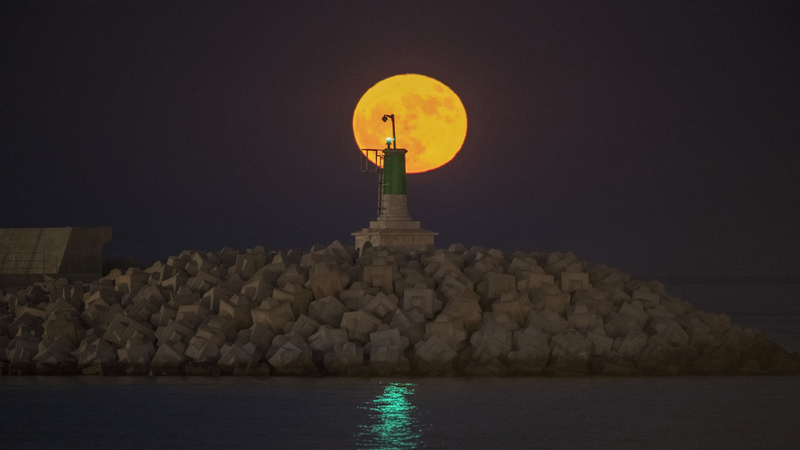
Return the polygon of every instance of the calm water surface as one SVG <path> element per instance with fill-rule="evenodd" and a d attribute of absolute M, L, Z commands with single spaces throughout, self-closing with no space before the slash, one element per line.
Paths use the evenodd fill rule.
<path fill-rule="evenodd" d="M 352 448 L 375 449 L 449 448 L 480 449 L 491 448 L 706 449 L 800 449 L 800 377 L 712 377 L 611 379 L 607 378 L 553 379 L 361 379 L 105 378 L 7 378 L 0 380 L 0 433 L 4 449 L 31 448 L 199 448 Z"/>

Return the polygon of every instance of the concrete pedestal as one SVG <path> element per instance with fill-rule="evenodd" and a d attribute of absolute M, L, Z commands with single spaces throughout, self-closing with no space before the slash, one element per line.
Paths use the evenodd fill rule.
<path fill-rule="evenodd" d="M 355 237 L 355 245 L 360 253 L 368 241 L 373 246 L 382 246 L 395 249 L 424 250 L 426 246 L 434 244 L 434 236 L 439 234 L 422 228 L 419 221 L 413 221 L 408 213 L 407 194 L 383 194 L 381 213 L 376 221 L 371 221 L 369 227 L 351 234 Z"/>

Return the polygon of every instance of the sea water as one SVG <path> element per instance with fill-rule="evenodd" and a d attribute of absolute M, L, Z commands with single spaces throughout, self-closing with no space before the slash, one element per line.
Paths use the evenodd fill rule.
<path fill-rule="evenodd" d="M 429 379 L 173 378 L 64 378 L 6 378 L 0 385 L 0 440 L 3 449 L 189 449 L 308 449 L 331 448 L 394 449 L 437 448 L 472 449 L 501 448 L 636 449 L 800 449 L 800 378 L 788 377 L 585 378 Z"/>
<path fill-rule="evenodd" d="M 137 377 L 0 377 L 0 448 L 153 449 L 253 449 L 314 448 L 397 449 L 432 448 L 484 449 L 490 448 L 639 449 L 800 449 L 800 377 L 554 378 L 425 379 L 421 378 L 368 379 Z M 691 301 L 696 306 L 716 312 L 727 312 L 735 323 L 764 329 L 772 338 L 794 352 L 800 347 L 797 304 L 800 285 L 730 286 L 693 284 L 668 287 L 668 291 Z"/>

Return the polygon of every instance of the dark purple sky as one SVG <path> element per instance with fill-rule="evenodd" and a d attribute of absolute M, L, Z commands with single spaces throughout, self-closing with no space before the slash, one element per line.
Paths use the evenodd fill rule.
<path fill-rule="evenodd" d="M 351 129 L 352 112 L 361 95 L 379 80 L 401 73 L 421 73 L 446 83 L 462 98 L 470 123 L 464 148 L 450 164 L 431 172 L 408 176 L 411 214 L 439 235 L 437 245 L 459 242 L 511 250 L 572 251 L 588 261 L 605 262 L 637 275 L 794 275 L 800 266 L 800 69 L 798 2 L 502 2 L 345 2 L 156 2 L 108 1 L 46 3 L 19 1 L 0 5 L 0 227 L 113 226 L 115 236 L 105 249 L 108 256 L 126 255 L 148 262 L 188 249 L 217 250 L 224 246 L 308 249 L 313 243 L 352 242 L 350 235 L 375 217 L 375 179 L 358 171 L 358 153 Z"/>

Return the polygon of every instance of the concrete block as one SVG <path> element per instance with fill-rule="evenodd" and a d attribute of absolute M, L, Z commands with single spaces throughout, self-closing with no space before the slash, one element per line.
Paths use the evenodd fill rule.
<path fill-rule="evenodd" d="M 297 347 L 303 348 L 303 346 L 307 346 L 306 340 L 300 335 L 294 332 L 288 332 L 288 333 L 276 335 L 273 339 L 271 343 L 270 347 L 265 354 L 265 358 L 268 359 L 272 357 L 282 346 L 288 342 L 293 342 Z"/>
<path fill-rule="evenodd" d="M 545 284 L 555 284 L 555 276 L 542 273 L 538 273 L 524 272 L 517 277 L 517 287 L 518 291 L 526 291 L 534 288 L 538 288 Z"/>
<path fill-rule="evenodd" d="M 582 272 L 573 273 L 571 272 L 561 272 L 558 276 L 559 286 L 562 292 L 567 293 L 571 293 L 580 290 L 588 290 L 592 287 L 589 281 L 589 274 Z"/>
<path fill-rule="evenodd" d="M 160 327 L 165 326 L 172 320 L 174 321 L 177 317 L 177 309 L 162 305 L 158 312 L 153 314 L 151 317 L 150 323 L 156 327 Z"/>
<path fill-rule="evenodd" d="M 130 292 L 135 284 L 147 285 L 150 275 L 137 268 L 131 268 L 123 275 L 118 276 L 115 281 L 117 291 L 122 292 Z M 136 269 L 138 270 L 131 270 Z"/>
<path fill-rule="evenodd" d="M 425 339 L 430 339 L 434 336 L 438 337 L 443 342 L 455 351 L 459 351 L 466 347 L 468 343 L 468 335 L 465 329 L 454 322 L 430 322 L 426 324 L 425 333 Z"/>
<path fill-rule="evenodd" d="M 635 375 L 637 371 L 633 364 L 624 360 L 619 361 L 605 361 L 603 366 L 602 375 L 607 376 L 628 376 Z"/>
<path fill-rule="evenodd" d="M 118 358 L 116 350 L 111 344 L 104 339 L 100 338 L 92 341 L 83 346 L 79 347 L 77 356 L 78 358 L 78 369 L 82 370 L 87 367 L 96 363 L 105 364 L 117 362 Z"/>
<path fill-rule="evenodd" d="M 203 333 L 198 332 L 189 342 L 184 354 L 191 359 L 197 361 L 217 362 L 220 357 L 220 352 L 221 346 L 225 344 L 225 339 L 214 333 L 207 332 Z"/>
<path fill-rule="evenodd" d="M 509 315 L 505 313 L 485 312 L 483 318 L 482 325 L 490 323 L 504 328 L 512 332 L 518 330 L 520 327 L 515 319 Z"/>
<path fill-rule="evenodd" d="M 44 339 L 38 343 L 38 353 L 33 357 L 33 361 L 36 362 L 41 372 L 51 372 L 54 368 L 63 363 L 70 362 L 76 362 L 76 359 L 72 357 L 72 353 L 77 347 L 65 337 L 61 336 L 55 339 Z"/>
<path fill-rule="evenodd" d="M 545 309 L 552 311 L 558 314 L 564 314 L 566 309 L 566 305 L 570 304 L 571 298 L 569 294 L 565 293 L 563 294 L 553 294 L 545 296 L 544 305 Z"/>
<path fill-rule="evenodd" d="M 178 312 L 176 317 L 176 321 L 192 329 L 196 329 L 209 314 L 209 310 L 198 304 L 193 305 L 182 305 L 178 308 Z"/>
<path fill-rule="evenodd" d="M 505 376 L 508 371 L 508 366 L 496 358 L 493 357 L 486 353 L 482 353 L 479 358 L 470 362 L 467 366 L 465 371 L 468 376 L 488 376 L 492 377 Z"/>
<path fill-rule="evenodd" d="M 524 347 L 533 347 L 543 351 L 549 355 L 550 349 L 550 344 L 551 336 L 545 333 L 539 329 L 534 327 L 525 327 L 513 332 L 512 337 L 513 348 L 520 349 Z"/>
<path fill-rule="evenodd" d="M 182 286 L 186 285 L 190 277 L 186 273 L 181 271 L 176 273 L 170 277 L 160 282 L 159 285 L 164 288 L 171 291 L 176 291 Z"/>
<path fill-rule="evenodd" d="M 180 342 L 176 342 L 171 344 L 166 344 L 159 346 L 150 364 L 152 369 L 155 371 L 172 369 L 176 370 L 184 365 L 189 359 L 183 354 L 186 348 L 184 344 Z"/>
<path fill-rule="evenodd" d="M 221 284 L 222 280 L 219 276 L 219 274 L 215 274 L 215 272 L 212 268 L 212 270 L 208 271 L 199 270 L 194 278 L 197 278 L 200 283 L 212 286 L 217 286 Z"/>
<path fill-rule="evenodd" d="M 404 269 L 405 278 L 402 278 L 395 281 L 395 294 L 400 298 L 404 297 L 405 289 L 417 287 L 419 284 L 432 289 L 436 287 L 436 283 L 433 278 L 427 277 L 420 273 L 409 269 Z"/>
<path fill-rule="evenodd" d="M 598 315 L 591 312 L 589 310 L 585 304 L 580 303 L 576 305 L 569 305 L 567 308 L 567 320 L 571 326 L 577 329 L 592 329 L 596 327 L 604 327 L 603 318 Z"/>
<path fill-rule="evenodd" d="M 632 294 L 632 300 L 634 301 L 638 300 L 641 301 L 645 309 L 650 309 L 654 308 L 659 305 L 660 300 L 660 296 L 658 294 L 654 294 L 644 290 L 645 289 L 635 289 Z"/>
<path fill-rule="evenodd" d="M 257 253 L 247 253 L 245 254 L 238 254 L 236 258 L 236 263 L 232 266 L 233 274 L 239 274 L 243 279 L 248 279 L 254 275 L 256 271 L 263 267 L 265 264 L 265 255 Z"/>
<path fill-rule="evenodd" d="M 348 343 L 348 336 L 346 330 L 335 328 L 329 325 L 322 325 L 315 333 L 308 337 L 308 346 L 314 351 L 320 352 L 324 354 L 334 351 L 336 345 L 342 343 L 340 344 Z"/>
<path fill-rule="evenodd" d="M 604 318 L 608 316 L 613 310 L 614 304 L 612 300 L 596 300 L 595 303 L 596 310 L 596 314 Z"/>
<path fill-rule="evenodd" d="M 592 341 L 588 339 L 575 330 L 568 330 L 553 336 L 551 340 L 552 354 L 555 357 L 564 357 L 572 359 L 588 360 L 592 352 L 593 345 Z"/>
<path fill-rule="evenodd" d="M 591 331 L 585 336 L 593 343 L 592 356 L 599 356 L 601 357 L 610 354 L 613 348 L 614 339 L 606 336 L 597 332 Z"/>
<path fill-rule="evenodd" d="M 636 318 L 628 314 L 623 314 L 612 312 L 605 318 L 605 325 L 604 327 L 606 335 L 612 338 L 622 338 L 632 331 L 640 328 Z"/>
<path fill-rule="evenodd" d="M 220 301 L 219 315 L 229 317 L 233 319 L 238 329 L 245 329 L 250 327 L 253 323 L 251 312 L 253 305 L 249 299 L 243 294 L 236 294 L 228 299 Z"/>
<path fill-rule="evenodd" d="M 124 346 L 130 341 L 149 342 L 156 341 L 155 332 L 144 324 L 139 323 L 135 321 L 131 321 L 128 325 L 123 335 L 121 345 Z"/>
<path fill-rule="evenodd" d="M 117 350 L 118 360 L 122 363 L 128 366 L 132 366 L 134 369 L 138 369 L 135 373 L 147 374 L 150 369 L 150 364 L 156 353 L 156 350 L 152 342 L 128 341 L 125 347 Z"/>
<path fill-rule="evenodd" d="M 197 271 L 195 270 L 190 277 L 186 282 L 185 287 L 189 288 L 193 291 L 202 294 L 215 287 L 207 281 L 203 279 L 196 277 Z"/>
<path fill-rule="evenodd" d="M 365 348 L 365 351 L 369 351 L 374 348 L 383 347 L 390 347 L 395 346 L 400 348 L 401 352 L 408 348 L 410 344 L 408 338 L 401 335 L 399 330 L 395 328 L 389 328 L 384 325 L 377 331 L 370 333 L 370 341 Z"/>
<path fill-rule="evenodd" d="M 336 343 L 333 351 L 326 354 L 323 364 L 330 371 L 335 374 L 347 374 L 355 368 L 364 366 L 364 349 L 354 343 L 350 342 L 342 343 Z"/>
<path fill-rule="evenodd" d="M 614 350 L 622 357 L 634 360 L 639 357 L 646 347 L 647 345 L 647 335 L 642 331 L 638 329 L 633 329 L 623 338 L 618 338 L 615 341 Z"/>
<path fill-rule="evenodd" d="M 467 279 L 463 282 L 456 279 L 448 275 L 439 284 L 437 291 L 440 295 L 448 300 L 458 297 L 473 298 L 476 300 L 480 300 L 480 296 L 474 292 L 472 282 Z"/>
<path fill-rule="evenodd" d="M 223 340 L 219 345 L 227 341 L 229 342 L 236 340 L 239 332 L 234 322 L 230 317 L 216 315 L 218 316 L 209 316 L 198 329 L 195 335 L 204 336 L 204 333 L 211 333 L 219 336 Z"/>
<path fill-rule="evenodd" d="M 301 267 L 296 264 L 292 264 L 284 269 L 279 271 L 280 274 L 276 280 L 278 286 L 282 287 L 288 284 L 296 284 L 304 286 L 308 282 L 309 278 L 308 267 Z"/>
<path fill-rule="evenodd" d="M 545 271 L 547 274 L 556 275 L 565 272 L 578 272 L 582 270 L 582 267 L 573 253 L 570 252 L 565 254 L 560 252 L 555 252 L 548 255 L 546 261 Z"/>
<path fill-rule="evenodd" d="M 280 302 L 274 300 L 269 302 L 265 301 L 260 307 L 251 310 L 251 316 L 254 324 L 260 323 L 268 327 L 272 332 L 277 334 L 282 332 L 283 328 L 287 322 L 294 321 L 295 317 L 290 302 L 286 301 Z"/>
<path fill-rule="evenodd" d="M 376 287 L 381 289 L 385 293 L 390 293 L 394 292 L 394 272 L 392 266 L 388 265 L 368 265 L 363 268 L 364 272 L 363 274 L 365 282 L 371 287 Z"/>
<path fill-rule="evenodd" d="M 324 273 L 319 273 L 310 278 L 309 281 L 313 295 L 316 300 L 329 296 L 337 296 L 344 288 L 340 279 L 338 272 L 326 272 Z"/>
<path fill-rule="evenodd" d="M 365 343 L 369 341 L 369 334 L 377 330 L 378 326 L 383 322 L 371 314 L 364 311 L 356 311 L 354 312 L 348 312 L 343 314 L 342 321 L 340 327 L 346 330 L 350 339 Z"/>
<path fill-rule="evenodd" d="M 298 317 L 302 314 L 307 314 L 309 305 L 314 299 L 312 292 L 299 285 L 293 284 L 288 284 L 279 289 L 273 289 L 273 299 L 281 301 L 286 299 L 291 305 L 294 317 Z"/>
<path fill-rule="evenodd" d="M 649 329 L 653 331 L 667 342 L 682 347 L 688 346 L 690 337 L 677 321 L 670 319 L 665 319 L 659 318 L 652 321 L 649 327 Z"/>
<path fill-rule="evenodd" d="M 5 359 L 11 363 L 29 363 L 34 362 L 35 358 L 40 354 L 40 342 L 16 338 L 9 342 L 5 348 Z"/>
<path fill-rule="evenodd" d="M 357 289 L 345 290 L 340 293 L 341 301 L 349 311 L 354 311 L 364 309 L 379 291 L 375 287 L 374 291 L 378 292 L 370 292 L 370 290 L 364 289 Z"/>
<path fill-rule="evenodd" d="M 332 296 L 328 296 L 314 301 L 309 304 L 308 311 L 308 316 L 319 323 L 338 327 L 341 323 L 342 317 L 344 313 L 349 312 L 348 308 L 341 302 L 337 298 Z"/>
<path fill-rule="evenodd" d="M 167 306 L 177 309 L 182 305 L 189 305 L 200 304 L 205 307 L 206 306 L 202 302 L 201 293 L 192 291 L 188 286 L 181 286 L 176 292 L 168 291 L 169 299 Z M 157 308 L 162 303 L 154 303 Z"/>
<path fill-rule="evenodd" d="M 427 321 L 424 315 L 420 312 L 416 310 L 406 311 L 398 309 L 393 316 L 389 324 L 390 327 L 398 329 L 401 335 L 405 336 L 409 341 L 411 345 L 414 345 L 423 338 Z"/>
<path fill-rule="evenodd" d="M 303 337 L 303 338 L 308 339 L 312 335 L 320 328 L 320 324 L 314 320 L 303 314 L 297 320 L 292 326 L 290 331 L 295 332 Z"/>
<path fill-rule="evenodd" d="M 426 319 L 431 320 L 435 317 L 438 312 L 442 310 L 443 304 L 437 297 L 436 291 L 432 289 L 422 288 L 414 288 L 410 289 L 406 288 L 404 294 L 402 308 L 404 311 L 416 310 L 423 314 Z"/>
<path fill-rule="evenodd" d="M 16 308 L 15 313 L 17 318 L 23 317 L 24 313 L 42 320 L 46 319 L 48 313 L 44 308 L 40 308 L 29 305 L 24 305 Z"/>
<path fill-rule="evenodd" d="M 447 303 L 441 313 L 437 318 L 442 316 L 446 316 L 445 321 L 460 320 L 463 324 L 465 329 L 470 333 L 477 329 L 483 318 L 483 312 L 477 300 L 472 298 L 456 297 L 452 297 Z"/>
<path fill-rule="evenodd" d="M 642 303 L 635 301 L 630 303 L 626 303 L 622 305 L 619 311 L 620 314 L 626 314 L 633 318 L 636 322 L 639 329 L 644 328 L 649 319 L 648 315 L 642 308 Z"/>
<path fill-rule="evenodd" d="M 86 334 L 86 330 L 82 327 L 79 319 L 73 317 L 63 316 L 50 316 L 43 324 L 44 332 L 42 336 L 43 339 L 56 339 L 59 337 L 64 337 L 77 346 Z"/>
<path fill-rule="evenodd" d="M 513 275 L 516 277 L 518 272 L 531 273 L 544 273 L 544 269 L 538 266 L 538 262 L 534 259 L 530 257 L 524 257 L 514 256 L 509 266 L 506 271 L 507 274 Z"/>
<path fill-rule="evenodd" d="M 525 325 L 527 317 L 524 314 L 519 301 L 512 300 L 510 301 L 497 301 L 492 304 L 492 310 L 496 315 L 501 314 L 506 314 L 512 322 L 516 323 L 518 327 Z"/>
<path fill-rule="evenodd" d="M 407 374 L 410 369 L 410 362 L 404 355 L 403 349 L 397 345 L 389 346 L 373 346 L 370 350 L 370 359 L 369 361 L 370 371 L 373 376 L 395 376 Z"/>
<path fill-rule="evenodd" d="M 188 327 L 174 320 L 169 320 L 166 326 L 159 328 L 156 332 L 157 341 L 159 346 L 166 344 L 182 343 L 184 346 L 189 344 L 190 339 L 194 336 L 195 331 Z"/>
<path fill-rule="evenodd" d="M 514 276 L 501 273 L 491 272 L 486 274 L 485 280 L 487 291 L 487 298 L 499 298 L 504 293 L 509 293 L 513 294 L 517 292 L 516 288 L 517 286 L 516 280 Z"/>
<path fill-rule="evenodd" d="M 710 333 L 718 335 L 725 334 L 731 327 L 731 322 L 730 317 L 725 314 L 717 314 L 705 312 L 698 312 L 697 314 L 701 319 L 704 322 L 710 327 Z"/>
<path fill-rule="evenodd" d="M 461 265 L 448 260 L 442 262 L 437 264 L 432 264 L 426 267 L 425 270 L 426 275 L 430 274 L 430 277 L 434 279 L 437 283 L 441 283 L 446 278 L 450 278 L 457 281 L 465 286 L 473 284 L 468 277 L 461 271 Z"/>
<path fill-rule="evenodd" d="M 268 326 L 262 323 L 255 323 L 250 329 L 250 339 L 262 353 L 269 349 L 275 334 Z"/>
<path fill-rule="evenodd" d="M 108 326 L 107 330 L 104 335 L 103 338 L 109 342 L 122 347 L 126 343 L 125 334 L 129 325 L 134 321 L 132 319 L 120 313 L 116 315 L 112 321 Z"/>
<path fill-rule="evenodd" d="M 549 352 L 538 347 L 528 346 L 524 346 L 518 350 L 515 350 L 508 353 L 507 358 L 509 361 L 509 371 L 514 374 L 527 375 L 533 375 L 543 373 L 546 367 L 549 359 Z"/>
<path fill-rule="evenodd" d="M 513 343 L 512 338 L 512 333 L 508 330 L 500 326 L 490 324 L 484 324 L 474 333 L 470 336 L 470 342 L 474 350 L 473 359 L 478 360 L 482 355 L 486 354 L 493 358 L 505 357 L 511 351 Z"/>
<path fill-rule="evenodd" d="M 386 323 L 390 321 L 395 312 L 398 308 L 398 299 L 392 294 L 389 296 L 381 292 L 374 297 L 370 301 L 363 309 Z M 382 266 L 374 266 L 378 268 Z"/>
<path fill-rule="evenodd" d="M 244 285 L 240 292 L 253 302 L 260 302 L 265 299 L 272 296 L 273 290 L 273 286 L 262 279 L 256 279 Z"/>
<path fill-rule="evenodd" d="M 550 335 L 558 334 L 568 329 L 570 326 L 569 322 L 558 314 L 550 310 L 538 311 L 534 310 L 529 313 L 526 325 L 530 327 L 535 327 Z"/>
<path fill-rule="evenodd" d="M 309 375 L 317 373 L 316 367 L 312 361 L 311 356 L 311 351 L 305 343 L 298 344 L 294 342 L 289 341 L 279 348 L 275 354 L 267 360 L 270 365 L 281 374 L 294 375 Z"/>
<path fill-rule="evenodd" d="M 221 355 L 217 365 L 226 373 L 233 373 L 234 370 L 241 367 L 254 366 L 263 358 L 263 353 L 254 343 L 250 342 L 242 343 L 236 342 L 232 344 L 226 344 L 221 351 Z"/>
<path fill-rule="evenodd" d="M 432 337 L 424 341 L 420 341 L 415 347 L 414 359 L 416 372 L 429 374 L 432 373 L 445 373 L 452 372 L 452 363 L 457 355 L 456 351 L 449 346 L 434 334 Z"/>
<path fill-rule="evenodd" d="M 628 303 L 632 301 L 631 296 L 626 293 L 623 288 L 616 288 L 611 295 L 611 299 L 614 303 L 618 304 L 623 303 Z"/>

